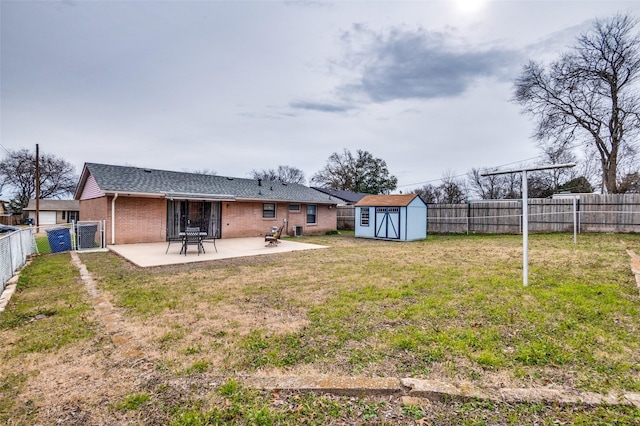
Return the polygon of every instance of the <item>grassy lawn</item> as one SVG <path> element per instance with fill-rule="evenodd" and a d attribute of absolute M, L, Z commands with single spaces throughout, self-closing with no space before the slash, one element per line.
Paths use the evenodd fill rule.
<path fill-rule="evenodd" d="M 57 285 L 77 295 L 74 302 L 47 301 L 47 288 L 39 288 L 53 270 L 68 270 L 69 254 L 42 256 L 26 271 L 46 270 L 36 278 L 21 276 L 21 289 L 5 313 L 0 314 L 0 339 L 14 342 L 0 353 L 9 360 L 2 368 L 0 413 L 28 413 L 28 408 L 45 404 L 32 399 L 31 406 L 23 400 L 46 371 L 73 367 L 105 387 L 88 401 L 91 412 L 103 410 L 112 418 L 125 419 L 159 418 L 163 424 L 268 424 L 413 423 L 421 419 L 431 424 L 613 423 L 640 424 L 640 411 L 624 407 L 570 407 L 536 404 L 511 405 L 481 402 L 434 404 L 428 409 L 399 405 L 382 398 L 342 398 L 329 396 L 264 394 L 243 389 L 233 378 L 254 375 L 329 375 L 411 377 L 442 380 L 460 385 L 499 387 L 561 386 L 607 393 L 640 392 L 640 296 L 630 269 L 626 248 L 640 254 L 640 235 L 580 235 L 575 246 L 571 234 L 531 235 L 529 288 L 522 285 L 521 236 L 430 236 L 424 241 L 405 243 L 355 239 L 349 235 L 299 238 L 295 241 L 323 244 L 331 248 L 179 266 L 140 269 L 109 253 L 87 253 L 80 256 L 96 278 L 98 288 L 121 313 L 127 332 L 138 342 L 153 367 L 143 380 L 133 367 L 114 361 L 115 354 L 86 304 L 88 299 L 72 270 L 64 274 Z M 41 311 L 53 319 L 68 311 L 66 338 L 30 349 L 26 342 L 42 321 L 30 321 Z M 5 365 L 16 365 L 30 359 L 31 367 L 12 374 Z M 100 403 L 100 395 L 111 402 L 106 409 Z M 75 377 L 68 377 L 69 383 L 83 382 Z M 166 384 L 180 382 L 182 388 Z"/>

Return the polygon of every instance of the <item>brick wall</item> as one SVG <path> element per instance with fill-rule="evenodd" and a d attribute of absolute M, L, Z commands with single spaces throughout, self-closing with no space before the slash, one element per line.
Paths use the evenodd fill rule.
<path fill-rule="evenodd" d="M 284 234 L 293 235 L 295 226 L 303 226 L 303 235 L 320 235 L 336 228 L 336 210 L 334 205 L 330 210 L 327 205 L 317 205 L 317 224 L 306 224 L 307 204 L 300 204 L 300 212 L 289 211 L 289 203 L 276 203 L 276 218 L 263 218 L 263 202 L 223 202 L 222 207 L 222 238 L 229 238 L 263 236 L 274 226 L 278 227 L 282 226 L 286 217 L 287 223 Z"/>
<path fill-rule="evenodd" d="M 86 200 L 80 200 L 80 219 L 89 221 L 94 220 L 99 221 L 106 220 L 106 229 L 110 234 L 110 215 L 109 213 L 110 205 L 107 200 L 107 197 L 102 197 Z M 108 239 L 109 243 L 110 239 Z"/>
<path fill-rule="evenodd" d="M 331 209 L 324 205 L 317 205 L 317 224 L 306 224 L 306 205 L 301 203 L 299 212 L 289 212 L 289 203 L 276 203 L 276 218 L 263 219 L 263 202 L 223 202 L 221 210 L 221 238 L 254 237 L 264 236 L 273 226 L 280 227 L 287 217 L 287 227 L 284 232 L 293 236 L 293 226 L 303 226 L 303 235 L 319 235 L 336 229 L 336 209 L 334 205 Z M 167 208 L 165 199 L 139 198 L 120 196 L 115 203 L 116 216 L 115 243 L 120 244 L 166 241 L 166 218 Z M 84 220 L 106 220 L 107 243 L 111 245 L 111 209 L 112 197 L 102 197 L 80 201 L 80 217 Z"/>
<path fill-rule="evenodd" d="M 155 242 L 162 242 L 166 241 L 166 214 L 167 208 L 165 199 L 122 197 L 117 197 L 115 204 L 116 217 L 115 224 L 116 244 L 140 243 Z"/>

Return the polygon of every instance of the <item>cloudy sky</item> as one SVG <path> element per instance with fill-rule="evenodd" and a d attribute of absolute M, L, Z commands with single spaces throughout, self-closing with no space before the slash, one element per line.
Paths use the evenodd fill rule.
<path fill-rule="evenodd" d="M 249 171 L 287 165 L 301 169 L 308 178 L 322 168 L 333 152 L 365 150 L 386 161 L 390 172 L 399 178 L 399 189 L 405 192 L 449 174 L 464 174 L 473 168 L 494 167 L 532 159 L 540 154 L 531 136 L 534 122 L 511 101 L 513 82 L 527 60 L 548 61 L 558 57 L 596 19 L 629 12 L 640 18 L 640 1 L 441 0 L 430 1 L 0 1 L 1 60 L 0 146 L 5 150 L 35 149 L 67 159 L 80 172 L 85 161 L 183 171 L 208 169 L 225 176 L 248 177 Z"/>

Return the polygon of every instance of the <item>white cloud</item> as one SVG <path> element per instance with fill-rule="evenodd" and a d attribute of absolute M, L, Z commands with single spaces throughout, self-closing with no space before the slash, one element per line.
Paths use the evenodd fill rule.
<path fill-rule="evenodd" d="M 63 157 L 80 168 L 84 162 L 127 164 L 176 170 L 215 169 L 219 174 L 244 177 L 252 169 L 272 168 L 282 164 L 300 168 L 309 177 L 323 167 L 331 152 L 365 149 L 385 160 L 402 185 L 436 179 L 449 169 L 462 174 L 474 167 L 492 166 L 530 157 L 537 152 L 529 137 L 533 124 L 509 101 L 512 78 L 528 58 L 554 58 L 591 19 L 621 11 L 640 13 L 638 2 L 604 2 L 540 1 L 486 2 L 480 14 L 462 15 L 447 2 L 76 2 L 0 2 L 0 81 L 0 144 L 9 149 L 34 148 Z"/>

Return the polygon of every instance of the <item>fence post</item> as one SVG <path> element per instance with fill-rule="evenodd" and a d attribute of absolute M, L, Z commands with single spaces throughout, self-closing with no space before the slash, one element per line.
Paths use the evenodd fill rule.
<path fill-rule="evenodd" d="M 471 204 L 470 200 L 467 200 L 467 216 L 466 220 L 467 226 L 467 235 L 469 235 L 470 231 L 470 222 L 471 208 Z"/>
<path fill-rule="evenodd" d="M 578 215 L 576 211 L 576 198 L 574 195 L 573 200 L 573 244 L 578 244 Z"/>

